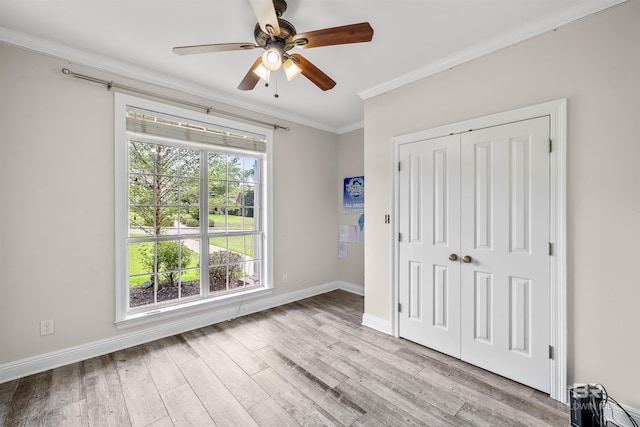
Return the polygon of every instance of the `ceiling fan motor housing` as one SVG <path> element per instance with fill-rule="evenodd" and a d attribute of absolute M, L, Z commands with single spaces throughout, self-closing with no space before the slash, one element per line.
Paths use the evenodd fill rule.
<path fill-rule="evenodd" d="M 297 33 L 295 27 L 289 22 L 283 19 L 279 18 L 278 21 L 280 28 L 280 34 L 274 37 L 275 40 L 279 40 L 286 46 L 285 49 L 288 50 L 294 46 L 293 42 L 293 38 Z M 260 24 L 256 24 L 254 31 L 254 37 L 258 45 L 265 48 L 270 41 L 271 43 L 271 36 L 260 28 Z"/>

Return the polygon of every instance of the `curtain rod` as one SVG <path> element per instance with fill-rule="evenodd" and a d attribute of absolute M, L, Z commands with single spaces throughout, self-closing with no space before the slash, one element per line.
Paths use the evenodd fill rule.
<path fill-rule="evenodd" d="M 185 105 L 204 110 L 208 114 L 213 112 L 214 113 L 269 126 L 273 128 L 274 130 L 281 129 L 289 131 L 290 127 L 283 126 L 278 124 L 265 122 L 241 115 L 214 109 L 211 107 L 167 96 L 162 95 L 136 88 L 115 83 L 113 81 L 109 81 L 78 73 L 73 72 L 67 68 L 62 68 L 62 73 L 69 76 L 96 83 L 105 85 L 108 91 L 114 88 L 148 96 L 168 101 Z"/>

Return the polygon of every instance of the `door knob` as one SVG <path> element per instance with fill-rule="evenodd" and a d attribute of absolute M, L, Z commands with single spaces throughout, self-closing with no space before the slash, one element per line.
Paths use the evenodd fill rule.
<path fill-rule="evenodd" d="M 453 253 L 449 255 L 449 259 L 450 261 L 454 261 L 458 260 L 458 255 L 454 253 Z"/>
<path fill-rule="evenodd" d="M 471 260 L 473 260 L 471 256 L 465 255 L 462 259 L 464 263 L 469 263 L 473 261 Z"/>

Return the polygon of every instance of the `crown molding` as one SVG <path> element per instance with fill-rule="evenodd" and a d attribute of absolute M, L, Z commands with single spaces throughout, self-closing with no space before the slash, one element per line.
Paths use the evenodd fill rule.
<path fill-rule="evenodd" d="M 534 37 L 623 3 L 627 3 L 632 0 L 583 0 L 556 12 L 515 30 L 462 50 L 429 64 L 414 71 L 407 73 L 396 78 L 358 93 L 361 98 L 365 100 L 430 76 L 524 41 Z"/>
<path fill-rule="evenodd" d="M 97 70 L 146 83 L 204 98 L 216 103 L 225 104 L 230 107 L 240 108 L 252 113 L 264 115 L 274 119 L 284 120 L 339 135 L 340 129 L 320 122 L 310 120 L 304 117 L 283 111 L 277 111 L 270 107 L 260 103 L 252 104 L 240 102 L 233 97 L 210 89 L 178 77 L 135 65 L 112 58 L 98 55 L 85 51 L 76 49 L 63 44 L 9 29 L 0 26 L 0 42 L 56 58 L 72 64 L 89 67 Z"/>

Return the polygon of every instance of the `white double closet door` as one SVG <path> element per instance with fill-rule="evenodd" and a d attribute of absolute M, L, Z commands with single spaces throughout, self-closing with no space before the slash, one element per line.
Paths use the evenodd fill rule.
<path fill-rule="evenodd" d="M 541 117 L 464 133 L 404 144 L 399 147 L 399 229 L 401 236 L 399 247 L 399 335 L 403 337 L 546 392 L 550 390 L 549 331 L 549 274 L 550 196 L 549 117 Z"/>

